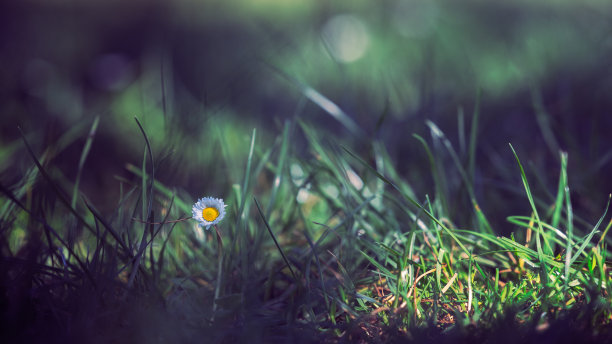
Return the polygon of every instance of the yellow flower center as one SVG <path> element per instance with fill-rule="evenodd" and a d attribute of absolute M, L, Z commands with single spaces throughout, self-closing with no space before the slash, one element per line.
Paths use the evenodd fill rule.
<path fill-rule="evenodd" d="M 219 215 L 220 214 L 218 210 L 216 208 L 212 207 L 208 207 L 203 209 L 202 214 L 204 220 L 211 222 L 215 220 Z"/>

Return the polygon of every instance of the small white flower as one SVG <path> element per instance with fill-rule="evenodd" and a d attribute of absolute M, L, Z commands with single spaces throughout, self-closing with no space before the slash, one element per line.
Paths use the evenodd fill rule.
<path fill-rule="evenodd" d="M 199 226 L 204 227 L 208 230 L 210 226 L 214 225 L 218 223 L 224 218 L 225 214 L 225 205 L 222 199 L 214 198 L 210 197 L 206 197 L 198 200 L 193 206 L 192 210 L 193 218 L 199 222 Z"/>

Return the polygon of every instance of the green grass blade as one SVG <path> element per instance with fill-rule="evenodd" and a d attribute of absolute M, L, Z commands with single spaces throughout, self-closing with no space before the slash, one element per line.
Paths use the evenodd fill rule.
<path fill-rule="evenodd" d="M 316 263 L 320 281 L 321 288 L 325 301 L 328 310 L 330 306 L 328 293 L 325 286 L 325 281 L 323 275 L 323 271 L 319 256 L 318 251 L 315 246 L 314 243 L 306 231 L 304 235 L 311 249 L 312 255 L 315 259 L 315 263 Z M 306 272 L 308 275 L 308 268 Z"/>
<path fill-rule="evenodd" d="M 291 265 L 285 255 L 276 238 L 276 237 L 271 229 L 267 220 L 256 198 L 254 198 L 255 203 L 258 211 L 266 227 L 276 246 L 286 264 L 290 271 L 295 281 L 298 282 L 298 281 L 297 277 L 292 268 Z"/>
<path fill-rule="evenodd" d="M 51 186 L 58 197 L 58 198 L 81 223 L 93 233 L 95 233 L 95 231 L 91 225 L 72 207 L 65 194 L 49 175 L 43 167 L 38 159 L 34 153 L 26 138 L 24 134 L 19 127 L 18 128 L 28 152 L 32 158 L 36 166 L 41 174 L 47 181 Z"/>
<path fill-rule="evenodd" d="M 346 148 L 342 147 L 346 152 L 358 161 L 367 168 L 379 178 L 384 181 L 395 189 L 407 200 L 415 206 L 421 210 L 431 219 L 438 225 L 461 247 L 464 252 L 469 253 L 468 249 L 467 249 L 455 234 L 434 216 L 418 202 L 407 195 L 398 187 L 396 185 L 381 174 L 375 169 L 368 165 L 369 164 Z"/>
<path fill-rule="evenodd" d="M 147 245 L 147 225 L 153 226 L 154 219 L 152 207 L 153 206 L 154 190 L 155 168 L 151 147 L 147 135 L 138 119 L 135 116 L 134 118 L 144 138 L 147 148 L 143 157 L 143 163 L 142 170 L 146 172 L 146 153 L 148 152 L 151 168 L 151 177 L 149 182 L 147 184 L 147 174 L 143 172 L 142 179 L 142 191 L 143 213 L 143 217 L 151 224 L 143 223 L 143 232 L 141 238 L 139 247 L 134 260 L 133 261 L 132 271 L 128 281 L 128 288 L 130 288 L 133 284 L 136 274 L 139 270 L 140 263 L 142 258 L 145 253 Z M 147 188 L 149 189 L 148 194 L 147 193 Z"/>
<path fill-rule="evenodd" d="M 50 226 L 44 218 L 40 217 L 33 213 L 28 209 L 20 202 L 15 197 L 10 191 L 0 183 L 0 191 L 4 193 L 7 197 L 19 207 L 23 210 L 33 219 L 38 222 L 42 224 L 46 232 L 51 234 L 55 237 L 77 262 L 83 271 L 95 287 L 95 280 L 87 267 L 77 254 L 62 238 L 56 230 Z"/>
<path fill-rule="evenodd" d="M 388 278 L 394 278 L 395 276 L 391 271 L 386 268 L 375 259 L 369 256 L 368 254 L 361 250 L 358 251 L 372 264 L 378 269 L 381 274 Z"/>
<path fill-rule="evenodd" d="M 124 252 L 124 254 L 131 257 L 131 251 L 129 247 L 121 237 L 105 219 L 85 200 L 85 205 L 96 219 L 101 223 L 116 241 L 120 245 Z"/>
<path fill-rule="evenodd" d="M 607 214 L 608 209 L 610 204 L 610 200 L 612 197 L 612 195 L 610 195 L 603 215 L 600 218 L 590 233 L 582 240 L 581 239 L 582 243 L 581 245 L 576 252 L 572 257 L 569 264 L 573 264 L 580 255 L 584 251 L 594 235 L 598 232 L 598 229 Z"/>
<path fill-rule="evenodd" d="M 565 258 L 565 283 L 566 289 L 570 278 L 570 267 L 572 262 L 570 258 L 572 254 L 572 247 L 573 247 L 571 239 L 573 235 L 573 211 L 572 206 L 570 200 L 570 188 L 566 185 L 564 189 L 567 217 L 567 240 Z M 564 158 L 562 155 L 562 165 Z"/>
<path fill-rule="evenodd" d="M 549 238 L 549 239 L 560 245 L 565 245 L 569 237 L 571 239 L 571 243 L 574 244 L 576 238 L 573 237 L 573 233 L 571 237 L 549 224 L 542 222 L 541 224 L 543 228 L 550 230 L 548 233 L 552 233 L 557 235 Z M 532 219 L 531 217 L 523 216 L 507 216 L 507 221 L 513 224 L 517 225 L 521 227 L 528 228 L 532 227 L 530 223 Z"/>
<path fill-rule="evenodd" d="M 253 157 L 255 143 L 256 137 L 256 129 L 254 128 L 252 132 L 251 140 L 250 145 L 244 177 L 242 185 L 242 201 L 240 204 L 238 211 L 237 224 L 241 221 L 244 215 L 243 213 L 245 208 L 245 205 L 247 201 L 247 195 L 249 186 L 249 182 L 251 178 L 251 168 Z"/>
<path fill-rule="evenodd" d="M 425 150 L 427 156 L 430 164 L 430 166 L 434 180 L 434 184 L 436 196 L 436 199 L 442 201 L 442 206 L 445 212 L 448 213 L 448 209 L 447 198 L 445 194 L 446 186 L 446 179 L 441 177 L 436 162 L 429 146 L 424 138 L 417 134 L 413 134 L 413 137 L 417 139 L 421 144 Z"/>
<path fill-rule="evenodd" d="M 82 173 L 83 168 L 87 157 L 90 151 L 92 143 L 96 133 L 99 122 L 99 116 L 96 116 L 92 125 L 89 132 L 86 142 L 83 148 L 81 156 L 79 162 L 71 201 L 71 207 L 76 209 L 76 202 L 78 194 L 80 181 Z"/>
<path fill-rule="evenodd" d="M 465 169 L 462 165 L 460 160 L 450 141 L 436 124 L 429 120 L 425 122 L 429 128 L 433 136 L 441 140 L 443 144 L 449 153 L 466 186 L 468 192 L 471 199 L 475 201 L 475 196 L 473 190 L 472 183 Z"/>
<path fill-rule="evenodd" d="M 152 209 L 153 196 L 154 186 L 153 188 L 155 177 L 155 166 L 151 146 L 148 138 L 140 122 L 137 117 L 134 117 L 135 120 L 144 138 L 146 145 L 147 151 L 149 156 L 151 168 L 151 176 L 149 184 L 149 192 L 146 213 L 142 214 L 145 218 L 149 218 L 149 215 Z M 143 158 L 143 171 L 146 171 L 145 167 L 146 163 L 146 159 Z M 143 185 L 146 179 L 146 174 L 143 174 Z M 146 198 L 143 198 L 142 202 L 145 202 Z"/>
<path fill-rule="evenodd" d="M 160 193 L 167 198 L 172 198 L 176 191 L 170 189 L 160 182 L 154 179 L 154 187 L 156 191 Z M 186 213 L 190 215 L 192 206 L 180 198 L 175 198 L 175 203 L 177 208 Z M 143 170 L 135 165 L 130 164 L 126 164 L 125 168 L 130 172 L 141 178 L 143 177 Z"/>
<path fill-rule="evenodd" d="M 558 187 L 554 205 L 554 209 L 551 221 L 551 225 L 556 228 L 558 227 L 561 218 L 561 214 L 563 206 L 563 202 L 564 196 L 568 195 L 566 189 L 568 185 L 567 178 L 567 152 L 560 152 L 561 168 Z"/>
<path fill-rule="evenodd" d="M 335 103 L 312 87 L 302 82 L 297 81 L 297 79 L 292 78 L 295 83 L 299 86 L 303 95 L 318 106 L 328 114 L 343 125 L 346 128 L 354 135 L 365 136 L 364 131 Z"/>
<path fill-rule="evenodd" d="M 539 90 L 532 88 L 531 91 L 532 98 L 532 102 L 534 107 L 537 122 L 542 134 L 544 141 L 554 157 L 560 151 L 559 144 L 556 138 L 555 139 L 554 131 L 550 123 L 550 116 L 545 109 L 542 101 L 542 97 Z"/>
<path fill-rule="evenodd" d="M 271 192 L 270 199 L 266 213 L 266 217 L 269 218 L 277 197 L 278 192 L 282 184 L 284 175 L 288 149 L 289 145 L 289 138 L 290 126 L 287 121 L 284 126 L 281 144 L 280 149 L 280 154 L 278 160 L 277 167 L 275 172 L 275 176 Z"/>
<path fill-rule="evenodd" d="M 480 107 L 481 89 L 479 88 L 476 95 L 475 108 L 474 106 L 473 117 L 471 122 L 470 139 L 469 143 L 468 164 L 468 173 L 470 177 L 473 185 L 474 179 L 475 170 L 476 152 L 476 147 L 478 132 L 478 126 L 480 118 Z"/>
<path fill-rule="evenodd" d="M 522 180 L 528 199 L 537 222 L 538 230 L 536 234 L 536 245 L 538 254 L 538 258 L 540 262 L 544 268 L 545 262 L 544 255 L 546 254 L 543 250 L 542 246 L 541 239 L 544 233 L 540 219 L 540 217 L 534 202 L 530 187 L 528 183 L 526 175 L 522 165 L 518 156 L 516 152 L 510 143 L 509 145 L 514 155 L 520 170 Z M 548 254 L 552 254 L 552 252 L 548 252 Z M 544 274 L 546 276 L 548 275 Z"/>
<path fill-rule="evenodd" d="M 428 120 L 426 123 L 429 127 L 433 135 L 442 141 L 462 178 L 471 201 L 474 205 L 474 211 L 477 212 L 477 218 L 484 229 L 489 233 L 493 233 L 492 229 L 486 217 L 479 207 L 477 201 L 473 188 L 472 179 L 465 170 L 459 157 L 453 147 L 450 141 L 435 123 Z"/>

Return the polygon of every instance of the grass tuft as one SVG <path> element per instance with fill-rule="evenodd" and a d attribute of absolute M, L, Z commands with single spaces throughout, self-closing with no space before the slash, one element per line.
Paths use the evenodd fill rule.
<path fill-rule="evenodd" d="M 72 199 L 65 197 L 66 184 L 60 184 L 39 160 L 23 134 L 23 141 L 36 166 L 15 185 L 0 184 L 4 202 L 1 213 L 3 286 L 9 311 L 4 313 L 7 324 L 19 327 L 19 334 L 4 334 L 2 339 L 34 341 L 52 334 L 65 341 L 77 341 L 90 332 L 102 333 L 98 342 L 115 341 L 126 333 L 137 336 L 136 342 L 157 339 L 188 342 L 205 336 L 214 342 L 334 341 L 391 342 L 439 338 L 485 340 L 511 333 L 530 338 L 554 337 L 562 324 L 575 323 L 583 330 L 609 328 L 612 312 L 606 235 L 612 222 L 601 232 L 610 202 L 594 225 L 578 220 L 569 195 L 567 153 L 561 153 L 556 196 L 548 203 L 534 192 L 514 146 L 510 145 L 530 208 L 528 213 L 509 214 L 507 222 L 515 231 L 507 236 L 499 235 L 477 202 L 474 187 L 474 155 L 477 126 L 473 122 L 468 149 L 456 150 L 433 121 L 426 124 L 432 133 L 432 142 L 414 134 L 428 157 L 435 193 L 418 195 L 410 181 L 396 170 L 382 142 L 370 141 L 369 157 L 357 154 L 350 144 L 326 136 L 298 117 L 280 124 L 282 135 L 267 147 L 258 142 L 255 129 L 242 143 L 246 163 L 231 158 L 228 147 L 221 149 L 219 160 L 236 171 L 244 171 L 241 182 L 227 184 L 227 218 L 213 231 L 201 231 L 185 215 L 190 213 L 191 195 L 179 185 L 168 185 L 155 178 L 164 167 L 155 165 L 150 139 L 137 118 L 136 122 L 146 143 L 140 168 L 128 163 L 125 168 L 134 178 L 117 178 L 121 190 L 116 209 L 105 215 L 80 191 L 78 176 L 72 185 Z M 464 189 L 463 205 L 455 205 L 445 185 L 450 175 L 439 154 L 449 155 Z M 85 162 L 99 121 L 95 119 L 78 162 L 77 176 L 86 173 Z M 22 308 L 42 317 L 45 327 L 17 311 Z M 308 151 L 300 154 L 293 143 L 300 136 L 306 141 Z M 52 195 L 63 207 L 51 206 L 42 199 Z M 72 233 L 79 233 L 72 242 L 66 239 Z M 267 240 L 261 222 L 273 240 Z"/>

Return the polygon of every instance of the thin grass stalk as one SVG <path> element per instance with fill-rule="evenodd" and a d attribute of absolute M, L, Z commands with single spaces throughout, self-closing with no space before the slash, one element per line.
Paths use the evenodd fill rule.
<path fill-rule="evenodd" d="M 217 236 L 218 252 L 217 279 L 215 289 L 213 305 L 213 313 L 212 320 L 214 320 L 215 314 L 218 307 L 218 303 L 217 302 L 221 294 L 223 281 L 223 261 L 224 257 L 223 252 L 223 242 L 222 237 L 217 225 L 212 225 L 215 229 L 216 235 Z"/>

